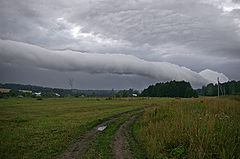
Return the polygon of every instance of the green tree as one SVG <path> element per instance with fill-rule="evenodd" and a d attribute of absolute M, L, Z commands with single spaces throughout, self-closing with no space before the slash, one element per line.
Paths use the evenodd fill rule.
<path fill-rule="evenodd" d="M 189 82 L 181 81 L 169 81 L 171 82 L 162 83 L 158 83 L 154 85 L 150 85 L 146 90 L 145 88 L 141 94 L 141 96 L 148 97 L 188 97 L 196 97 L 198 96 L 196 91 L 192 89 L 192 88 Z"/>

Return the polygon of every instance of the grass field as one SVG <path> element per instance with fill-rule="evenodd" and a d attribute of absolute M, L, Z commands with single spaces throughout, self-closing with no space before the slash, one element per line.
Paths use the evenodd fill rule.
<path fill-rule="evenodd" d="M 202 159 L 214 158 L 231 159 L 240 159 L 240 97 L 224 97 L 219 99 L 214 97 L 212 98 L 206 98 L 182 100 L 177 100 L 161 102 L 154 108 L 148 109 L 144 114 L 133 126 L 134 135 L 138 142 L 139 142 L 144 153 L 147 158 L 188 158 L 195 159 L 193 158 Z M 136 158 L 142 158 L 142 156 L 139 157 L 139 153 L 135 148 Z M 133 148 L 137 147 L 133 145 Z"/>
<path fill-rule="evenodd" d="M 149 106 L 162 100 L 162 99 L 149 100 L 140 98 L 136 99 L 132 99 L 128 98 L 115 100 L 107 100 L 104 98 L 53 98 L 38 100 L 35 98 L 9 98 L 7 99 L 0 99 L 0 155 L 1 159 L 14 158 L 52 158 L 65 150 L 71 144 L 85 131 L 91 128 L 106 119 L 123 112 L 147 106 Z"/>
<path fill-rule="evenodd" d="M 140 108 L 144 108 L 144 112 L 132 126 L 133 130 L 133 136 L 129 137 L 130 148 L 136 159 L 144 156 L 148 158 L 240 158 L 240 97 L 226 97 L 221 99 L 215 98 L 181 99 L 169 98 L 127 98 L 108 100 L 104 98 L 44 98 L 42 101 L 35 98 L 16 98 L 0 99 L 0 159 L 17 158 L 55 158 L 63 152 L 72 144 L 77 141 L 84 132 L 91 129 L 98 124 L 120 113 Z M 125 115 L 108 127 L 103 133 L 98 136 L 94 137 L 95 141 L 89 148 L 84 158 L 95 158 L 99 155 L 106 156 L 110 159 L 113 155 L 111 152 L 111 144 L 115 132 L 123 122 L 129 118 L 129 115 Z"/>

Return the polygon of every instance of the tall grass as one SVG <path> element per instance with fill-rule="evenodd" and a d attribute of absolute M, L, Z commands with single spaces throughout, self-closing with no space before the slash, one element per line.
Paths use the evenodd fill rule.
<path fill-rule="evenodd" d="M 215 158 L 240 158 L 240 104 L 239 97 L 235 98 L 206 98 L 183 100 L 176 100 L 161 102 L 154 108 L 146 110 L 142 118 L 139 118 L 135 125 L 135 138 L 142 144 L 148 158 L 189 158 L 193 159 L 196 158 L 200 159 Z"/>

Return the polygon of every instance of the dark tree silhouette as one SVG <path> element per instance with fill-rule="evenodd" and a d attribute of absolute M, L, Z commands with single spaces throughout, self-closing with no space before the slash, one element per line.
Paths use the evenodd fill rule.
<path fill-rule="evenodd" d="M 194 90 L 192 88 L 189 82 L 181 81 L 169 81 L 171 82 L 162 83 L 158 83 L 154 85 L 149 86 L 146 90 L 145 88 L 141 94 L 141 96 L 146 97 L 182 97 L 186 98 L 193 97 L 198 97 L 197 92 Z"/>

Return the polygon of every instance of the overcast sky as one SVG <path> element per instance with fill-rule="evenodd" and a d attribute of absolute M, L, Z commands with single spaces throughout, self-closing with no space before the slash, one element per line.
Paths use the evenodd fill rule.
<path fill-rule="evenodd" d="M 70 88 L 67 82 L 69 78 L 74 78 L 74 88 L 83 89 L 124 89 L 128 88 L 141 89 L 160 81 L 179 80 L 189 81 L 195 88 L 215 80 L 218 75 L 222 81 L 231 80 L 240 80 L 240 1 L 236 0 L 126 0 L 41 0 L 0 0 L 0 82 L 11 82 L 55 87 Z"/>

